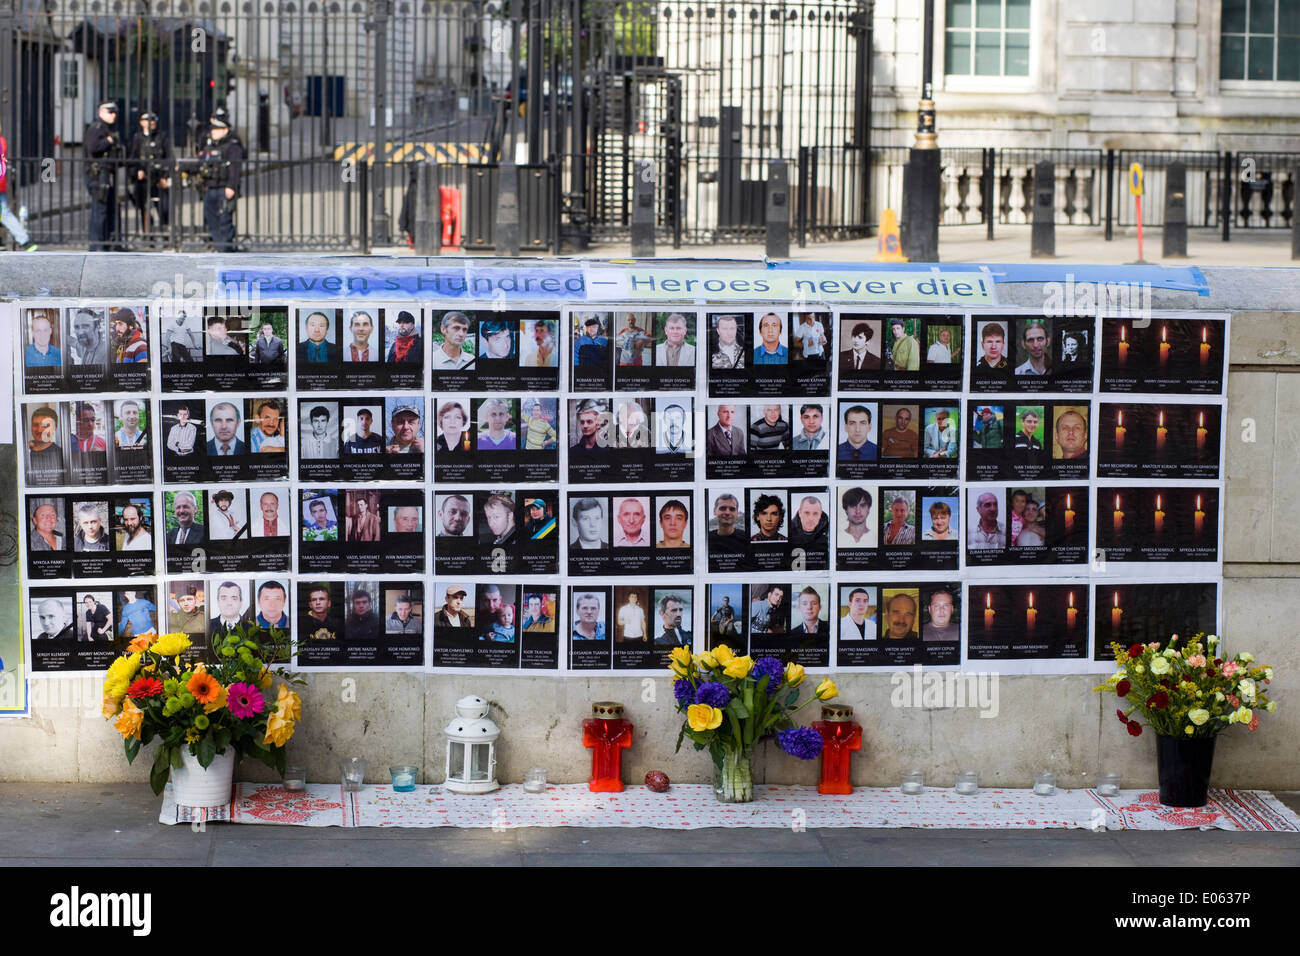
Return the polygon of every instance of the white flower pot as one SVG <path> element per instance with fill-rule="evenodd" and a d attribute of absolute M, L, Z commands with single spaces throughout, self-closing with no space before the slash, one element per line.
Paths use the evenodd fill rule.
<path fill-rule="evenodd" d="M 197 758 L 190 754 L 188 748 L 183 748 L 181 753 L 183 765 L 181 769 L 171 768 L 171 778 L 175 803 L 180 806 L 195 807 L 213 807 L 224 806 L 231 801 L 235 753 L 233 748 L 215 757 L 207 769 L 202 768 Z"/>

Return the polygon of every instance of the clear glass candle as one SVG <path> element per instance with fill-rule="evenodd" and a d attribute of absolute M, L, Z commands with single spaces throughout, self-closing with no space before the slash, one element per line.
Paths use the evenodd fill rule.
<path fill-rule="evenodd" d="M 922 771 L 918 770 L 911 770 L 904 774 L 900 788 L 904 794 L 914 795 L 918 795 L 923 793 L 925 789 L 924 784 L 924 775 Z"/>
<path fill-rule="evenodd" d="M 546 791 L 546 772 L 543 768 L 537 767 L 532 767 L 526 773 L 522 784 L 524 791 L 532 793 L 540 793 Z"/>
<path fill-rule="evenodd" d="M 1098 776 L 1096 790 L 1099 795 L 1109 797 L 1117 796 L 1120 790 L 1121 780 L 1119 773 L 1103 773 Z"/>
<path fill-rule="evenodd" d="M 1056 774 L 1051 771 L 1043 771 L 1035 775 L 1033 791 L 1036 795 L 1043 796 L 1053 796 L 1056 792 Z"/>
<path fill-rule="evenodd" d="M 978 779 L 978 775 L 975 771 L 969 770 L 959 773 L 957 776 L 954 788 L 955 792 L 961 795 L 973 795 L 977 793 L 979 788 Z"/>
<path fill-rule="evenodd" d="M 393 791 L 398 792 L 414 792 L 419 768 L 409 765 L 390 766 Z"/>
<path fill-rule="evenodd" d="M 306 782 L 306 773 L 305 768 L 298 766 L 287 766 L 283 775 L 283 786 L 286 791 L 301 791 L 305 790 Z"/>
<path fill-rule="evenodd" d="M 357 757 L 349 757 L 340 761 L 340 766 L 343 790 L 347 792 L 357 792 L 363 789 L 366 766 L 364 759 Z"/>

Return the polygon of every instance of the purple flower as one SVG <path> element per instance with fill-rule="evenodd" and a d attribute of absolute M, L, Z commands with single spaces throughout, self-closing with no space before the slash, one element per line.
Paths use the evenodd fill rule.
<path fill-rule="evenodd" d="M 785 666 L 779 659 L 772 657 L 765 657 L 758 660 L 755 664 L 750 675 L 757 683 L 766 675 L 770 678 L 767 689 L 769 693 L 774 693 L 784 678 Z"/>
<path fill-rule="evenodd" d="M 704 704 L 721 709 L 727 706 L 731 698 L 730 692 L 723 683 L 711 681 L 701 684 L 696 694 L 695 703 Z"/>
<path fill-rule="evenodd" d="M 673 691 L 676 702 L 680 705 L 688 704 L 694 702 L 695 692 L 695 688 L 691 681 L 686 679 L 682 679 L 674 682 L 673 687 Z"/>
<path fill-rule="evenodd" d="M 777 733 L 778 743 L 781 749 L 790 755 L 803 760 L 811 760 L 821 755 L 823 748 L 823 740 L 818 732 L 809 727 L 797 727 Z"/>

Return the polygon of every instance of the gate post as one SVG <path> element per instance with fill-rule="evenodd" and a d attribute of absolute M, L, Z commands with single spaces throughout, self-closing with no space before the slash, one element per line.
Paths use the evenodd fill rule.
<path fill-rule="evenodd" d="M 766 255 L 770 258 L 789 258 L 790 250 L 789 236 L 790 216 L 788 164 L 783 158 L 769 161 L 769 171 L 766 194 Z"/>

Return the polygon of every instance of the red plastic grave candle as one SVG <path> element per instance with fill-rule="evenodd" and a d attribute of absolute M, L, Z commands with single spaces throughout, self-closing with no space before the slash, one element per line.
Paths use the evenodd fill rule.
<path fill-rule="evenodd" d="M 821 711 L 822 719 L 813 723 L 812 727 L 820 734 L 824 742 L 821 777 L 817 791 L 822 794 L 850 794 L 854 791 L 850 781 L 851 752 L 861 750 L 862 738 L 862 727 L 852 720 L 853 710 L 851 706 L 837 703 L 822 704 Z"/>
<path fill-rule="evenodd" d="M 592 707 L 592 717 L 583 721 L 583 746 L 593 750 L 591 775 L 588 788 L 593 792 L 623 792 L 624 786 L 621 777 L 621 751 L 632 746 L 633 725 L 622 717 L 624 710 L 622 703 L 612 702 L 593 702 Z"/>

